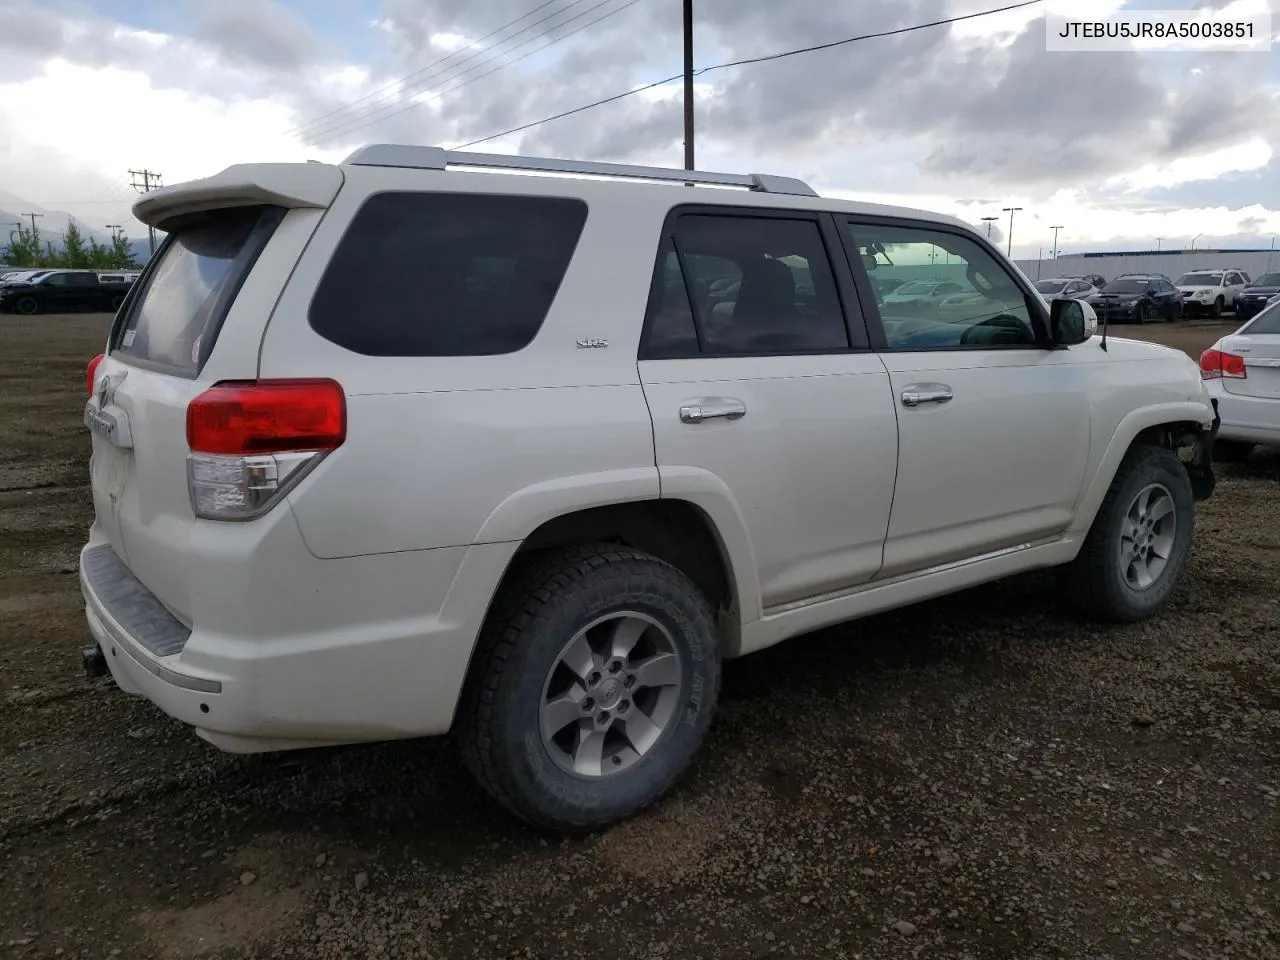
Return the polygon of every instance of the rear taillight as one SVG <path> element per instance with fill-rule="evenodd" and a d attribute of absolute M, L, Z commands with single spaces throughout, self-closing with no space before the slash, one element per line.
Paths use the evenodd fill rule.
<path fill-rule="evenodd" d="M 99 354 L 89 361 L 86 371 L 86 386 L 88 396 L 92 396 L 94 392 L 96 373 L 101 363 L 104 359 L 105 354 Z"/>
<path fill-rule="evenodd" d="M 1247 375 L 1244 358 L 1240 356 L 1212 349 L 1203 352 L 1200 358 L 1200 367 L 1202 379 L 1211 379 L 1226 378 L 1245 379 Z"/>
<path fill-rule="evenodd" d="M 192 508 L 199 518 L 243 521 L 263 514 L 321 458 L 344 442 L 346 433 L 345 397 L 340 385 L 333 380 L 282 380 L 221 383 L 193 399 L 187 407 L 188 479 Z"/>

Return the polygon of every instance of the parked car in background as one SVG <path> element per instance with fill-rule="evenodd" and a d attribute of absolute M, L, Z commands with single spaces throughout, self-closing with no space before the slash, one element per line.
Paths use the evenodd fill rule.
<path fill-rule="evenodd" d="M 1280 295 L 1280 273 L 1267 273 L 1247 284 L 1237 297 L 1235 307 L 1238 318 L 1243 319 L 1253 316 L 1265 308 L 1273 297 Z"/>
<path fill-rule="evenodd" d="M 41 275 L 0 286 L 0 312 L 18 313 L 28 315 L 51 312 L 56 313 L 82 310 L 115 312 L 122 305 L 130 287 L 130 282 L 102 282 L 95 272 L 87 270 L 54 270 Z"/>
<path fill-rule="evenodd" d="M 1218 319 L 1226 309 L 1235 309 L 1237 299 L 1244 291 L 1249 279 L 1247 273 L 1235 268 L 1226 268 L 1219 270 L 1197 270 L 1180 275 L 1175 284 L 1187 315 L 1207 314 Z"/>
<path fill-rule="evenodd" d="M 1230 334 L 1221 338 L 1202 354 L 1200 361 L 1201 374 L 1212 397 L 1216 399 L 1221 424 L 1214 448 L 1215 458 L 1222 461 L 1237 461 L 1246 458 L 1257 445 L 1280 446 L 1280 295 L 1276 301 Z"/>
<path fill-rule="evenodd" d="M 1082 279 L 1066 277 L 1036 281 L 1035 287 L 1040 296 L 1047 302 L 1055 298 L 1064 297 L 1071 299 L 1085 299 L 1097 293 L 1099 288 L 1095 287 L 1092 283 Z"/>
<path fill-rule="evenodd" d="M 965 287 L 954 281 L 943 279 L 911 280 L 898 286 L 890 293 L 883 296 L 883 303 L 900 306 L 905 305 L 921 305 L 940 302 L 947 297 L 965 292 Z"/>
<path fill-rule="evenodd" d="M 9 272 L 0 277 L 0 286 L 23 282 L 31 282 L 49 273 L 54 272 L 50 269 L 40 269 L 36 270 L 26 270 Z"/>
<path fill-rule="evenodd" d="M 1172 282 L 1165 275 L 1147 274 L 1125 274 L 1116 278 L 1086 300 L 1094 309 L 1100 321 L 1145 323 L 1151 320 L 1173 321 L 1182 318 L 1183 305 Z"/>

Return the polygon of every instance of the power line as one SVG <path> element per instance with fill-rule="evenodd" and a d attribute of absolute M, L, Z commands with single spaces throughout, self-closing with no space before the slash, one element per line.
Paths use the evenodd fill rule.
<path fill-rule="evenodd" d="M 363 114 L 368 119 L 369 110 L 376 114 L 396 107 L 410 96 L 437 83 L 457 78 L 473 71 L 494 59 L 484 60 L 458 73 L 453 72 L 469 61 L 490 54 L 519 37 L 578 6 L 588 0 L 573 0 L 565 5 L 486 47 L 475 49 L 452 65 L 424 76 L 429 68 L 424 68 L 390 86 L 397 88 L 394 93 L 378 97 Z M 362 118 L 360 111 L 354 111 L 349 115 L 328 121 L 300 134 L 306 141 L 315 142 L 316 136 L 329 137 L 334 131 Z M 602 4 L 559 23 L 539 31 L 507 50 L 497 54 L 497 58 L 529 44 L 572 21 L 588 14 Z M 464 48 L 451 55 L 456 57 Z M 420 77 L 410 83 L 409 78 Z"/>
<path fill-rule="evenodd" d="M 456 57 L 467 48 L 463 47 L 428 65 L 389 83 L 350 103 L 339 107 L 311 120 L 297 125 L 285 131 L 286 135 L 297 133 L 330 117 L 350 109 L 379 95 L 399 88 L 415 77 Z M 467 46 L 475 46 L 502 32 L 522 20 L 540 11 L 558 0 L 546 0 L 535 8 L 497 28 Z"/>
<path fill-rule="evenodd" d="M 727 68 L 766 62 L 829 49 L 861 41 L 898 35 L 997 14 L 1038 4 L 1044 0 L 1023 0 L 1013 4 L 901 28 L 851 37 L 827 43 L 785 51 L 773 54 L 712 65 L 695 71 L 695 76 Z M 623 99 L 683 78 L 686 74 L 683 72 L 559 113 L 481 138 L 457 145 L 451 149 L 463 149 L 516 133 Z"/>
<path fill-rule="evenodd" d="M 622 5 L 576 27 L 568 32 L 463 82 L 437 91 L 436 96 L 449 94 L 519 62 L 558 43 L 562 42 L 600 22 L 620 14 L 641 0 L 630 0 Z M 376 110 L 381 115 L 365 118 L 355 124 L 339 124 L 338 128 L 323 132 L 318 138 L 313 136 L 310 140 L 311 145 L 320 145 L 404 113 L 421 105 L 420 101 L 412 100 L 404 105 L 390 104 Z M 508 55 L 521 47 L 547 36 L 551 33 L 607 5 L 613 0 L 600 0 L 586 10 L 550 28 L 541 34 L 532 37 L 493 57 L 478 63 L 445 81 L 450 82 Z"/>

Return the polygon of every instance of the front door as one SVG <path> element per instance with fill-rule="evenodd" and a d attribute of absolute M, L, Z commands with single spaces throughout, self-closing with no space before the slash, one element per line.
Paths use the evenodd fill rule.
<path fill-rule="evenodd" d="M 1030 287 L 1020 281 L 980 238 L 964 230 L 876 218 L 843 220 L 847 247 L 864 296 L 876 304 L 870 334 L 888 370 L 899 421 L 899 456 L 896 488 L 880 578 L 888 578 L 1014 548 L 1062 533 L 1068 526 L 1085 477 L 1090 441 L 1090 404 L 1083 350 L 1054 350 L 1045 344 L 1046 315 Z M 948 304 L 924 304 L 906 312 L 877 299 L 871 278 L 912 278 L 943 273 L 966 288 Z"/>
<path fill-rule="evenodd" d="M 668 219 L 648 311 L 639 369 L 654 425 L 655 451 L 664 497 L 686 498 L 727 511 L 746 528 L 761 605 L 766 610 L 870 581 L 879 569 L 892 500 L 897 453 L 896 413 L 884 364 L 867 348 L 866 333 L 846 265 L 829 257 L 841 247 L 830 220 L 810 213 L 681 208 Z M 761 612 L 750 599 L 744 603 L 743 618 L 752 619 Z"/>

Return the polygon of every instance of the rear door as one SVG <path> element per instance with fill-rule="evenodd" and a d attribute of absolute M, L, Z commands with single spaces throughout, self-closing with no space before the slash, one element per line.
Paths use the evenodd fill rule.
<path fill-rule="evenodd" d="M 1224 377 L 1221 381 L 1224 390 L 1231 394 L 1248 397 L 1280 400 L 1280 306 L 1274 306 L 1261 313 L 1238 332 L 1223 339 L 1219 348 L 1222 352 L 1237 355 L 1244 359 L 1245 377 Z"/>
<path fill-rule="evenodd" d="M 653 422 L 655 451 L 664 497 L 692 487 L 724 490 L 748 530 L 764 609 L 801 601 L 869 581 L 880 568 L 896 473 L 897 423 L 885 365 L 868 349 L 865 329 L 846 265 L 830 258 L 841 247 L 829 218 L 810 213 L 688 206 L 669 216 L 651 293 L 639 369 Z"/>
<path fill-rule="evenodd" d="M 255 379 L 261 334 L 284 277 L 256 277 L 250 286 L 248 277 L 286 218 L 285 208 L 259 205 L 201 211 L 165 224 L 168 236 L 144 275 L 139 295 L 118 316 L 109 339 L 107 355 L 97 368 L 85 420 L 93 434 L 92 486 L 99 526 L 119 556 L 154 594 L 180 617 L 190 611 L 185 559 L 195 522 L 189 499 L 186 471 L 186 409 L 190 400 L 219 380 Z"/>

